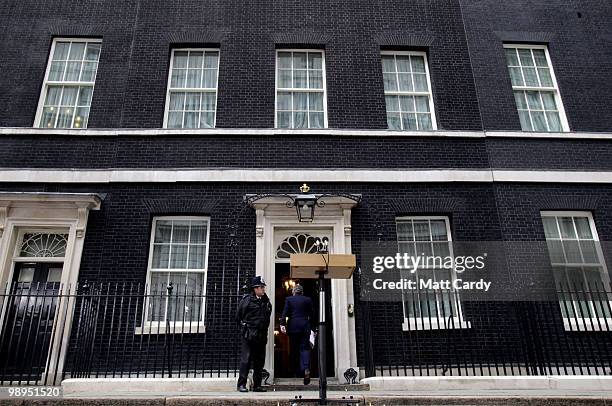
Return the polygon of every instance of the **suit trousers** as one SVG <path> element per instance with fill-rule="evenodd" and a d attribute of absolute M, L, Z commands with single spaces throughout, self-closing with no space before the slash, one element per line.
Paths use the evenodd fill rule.
<path fill-rule="evenodd" d="M 237 386 L 246 385 L 249 371 L 252 366 L 253 369 L 253 384 L 254 388 L 261 386 L 263 369 L 265 360 L 266 342 L 249 342 L 242 338 L 241 352 L 239 376 Z"/>
<path fill-rule="evenodd" d="M 303 376 L 305 369 L 310 369 L 310 344 L 309 342 L 310 332 L 302 332 L 298 333 L 289 333 L 290 351 L 291 366 L 293 370 L 298 377 Z"/>

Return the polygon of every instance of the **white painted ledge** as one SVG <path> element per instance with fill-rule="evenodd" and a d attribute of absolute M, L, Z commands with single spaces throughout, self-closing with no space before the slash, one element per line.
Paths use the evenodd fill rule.
<path fill-rule="evenodd" d="M 439 376 L 435 377 L 373 377 L 361 379 L 360 383 L 370 384 L 370 391 L 420 391 L 469 390 L 540 390 L 551 389 L 578 390 L 583 392 L 594 391 L 612 391 L 612 376 L 489 376 L 485 377 L 479 376 L 466 377 L 458 376 Z"/>
<path fill-rule="evenodd" d="M 182 136 L 186 135 L 201 136 L 260 136 L 281 135 L 292 136 L 319 135 L 345 137 L 448 137 L 471 138 L 497 137 L 506 138 L 525 138 L 529 139 L 542 138 L 573 139 L 593 139 L 612 140 L 612 132 L 561 132 L 553 133 L 510 131 L 463 131 L 459 130 L 413 131 L 378 130 L 350 129 L 317 129 L 235 128 L 191 129 L 170 129 L 148 128 L 124 129 L 56 129 L 21 127 L 0 127 L 0 135 L 38 135 L 45 136 L 49 135 L 100 136 L 114 137 L 125 136 Z"/>
<path fill-rule="evenodd" d="M 61 383 L 64 395 L 75 395 L 86 396 L 90 392 L 118 395 L 132 393 L 170 393 L 193 392 L 218 391 L 236 391 L 237 379 L 233 377 L 227 378 L 221 377 L 219 378 L 112 378 L 66 379 Z"/>

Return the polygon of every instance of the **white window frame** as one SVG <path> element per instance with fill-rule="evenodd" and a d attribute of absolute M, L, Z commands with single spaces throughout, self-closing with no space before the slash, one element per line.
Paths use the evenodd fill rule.
<path fill-rule="evenodd" d="M 279 58 L 278 53 L 291 52 L 293 57 L 293 52 L 320 53 L 322 57 L 322 76 L 323 86 L 322 90 L 323 94 L 323 99 L 324 129 L 328 128 L 327 90 L 326 79 L 326 54 L 325 50 L 319 49 L 303 49 L 298 48 L 294 49 L 276 49 L 275 56 L 275 86 L 274 109 L 274 127 L 278 129 L 278 92 L 303 92 L 308 93 L 321 92 L 321 89 L 299 88 L 278 88 L 279 78 L 279 73 L 278 62 Z M 321 130 L 321 128 L 298 128 L 293 127 L 289 128 L 282 128 L 282 130 Z"/>
<path fill-rule="evenodd" d="M 93 82 L 83 82 L 49 81 L 48 79 L 57 42 L 79 42 L 102 43 L 102 38 L 88 38 L 66 37 L 57 37 L 53 39 L 47 62 L 43 84 L 40 94 L 36 113 L 34 123 L 34 128 L 39 128 L 41 123 L 43 108 L 47 96 L 49 85 L 59 85 L 80 87 L 84 85 L 91 86 L 92 90 L 92 102 L 95 89 L 95 78 Z M 80 129 L 86 129 L 89 125 L 81 127 L 70 127 L 65 129 L 77 130 Z M 100 52 L 100 56 L 98 60 L 98 66 L 96 70 L 96 80 L 102 53 L 102 46 Z M 88 123 L 91 116 L 91 104 L 89 109 Z M 57 129 L 57 127 L 53 127 L 53 129 Z"/>
<path fill-rule="evenodd" d="M 598 258 L 599 260 L 598 264 L 586 264 L 589 265 L 596 265 L 602 268 L 602 275 L 608 280 L 601 280 L 605 287 L 610 282 L 608 270 L 603 252 L 601 248 L 600 242 L 595 223 L 591 211 L 540 211 L 541 217 L 586 217 L 588 220 L 591 233 L 592 233 Z M 608 331 L 612 326 L 612 317 L 605 318 L 599 317 L 584 318 L 579 315 L 572 301 L 574 317 L 563 317 L 564 327 L 566 331 Z M 550 262 L 551 266 L 586 266 L 582 263 L 576 264 L 568 263 L 558 264 Z M 564 310 L 563 304 L 559 300 L 560 310 Z M 609 308 L 612 309 L 612 299 L 609 303 Z M 592 300 L 589 301 L 590 306 L 594 306 Z"/>
<path fill-rule="evenodd" d="M 381 55 L 405 55 L 409 56 L 413 55 L 418 56 L 422 56 L 424 59 L 426 78 L 429 91 L 427 92 L 421 92 L 413 91 L 409 92 L 403 91 L 399 91 L 399 77 L 396 78 L 398 83 L 398 91 L 391 91 L 383 90 L 385 96 L 389 95 L 422 96 L 427 96 L 429 99 L 429 105 L 432 125 L 432 129 L 423 130 L 401 129 L 401 131 L 435 131 L 438 129 L 433 96 L 433 91 L 431 83 L 431 77 L 428 62 L 427 53 L 422 51 L 404 51 L 384 50 L 380 52 Z M 381 75 L 383 71 L 382 64 L 382 57 L 381 60 Z M 385 102 L 385 112 L 386 110 L 386 100 Z M 397 70 L 396 75 L 397 77 Z"/>
<path fill-rule="evenodd" d="M 201 315 L 201 319 L 197 321 L 169 321 L 170 326 L 169 331 L 171 334 L 178 333 L 205 333 L 205 304 L 208 269 L 208 260 L 210 245 L 210 216 L 156 216 L 152 219 L 146 280 L 147 290 L 146 292 L 147 298 L 144 302 L 144 317 L 142 320 L 142 326 L 136 327 L 135 334 L 166 334 L 166 321 L 149 321 L 149 302 L 152 298 L 151 287 L 151 281 L 153 254 L 155 237 L 155 233 L 157 221 L 169 220 L 180 221 L 189 220 L 206 221 L 207 225 L 205 261 L 203 270 L 177 269 L 164 269 L 163 272 L 169 272 L 186 273 L 191 272 L 195 273 L 200 272 L 204 273 L 202 292 Z M 166 307 L 169 302 L 166 299 Z"/>
<path fill-rule="evenodd" d="M 532 50 L 537 49 L 544 50 L 545 55 L 550 72 L 553 84 L 553 87 L 516 86 L 511 84 L 514 93 L 514 90 L 523 91 L 552 91 L 557 105 L 562 129 L 562 132 L 569 132 L 570 130 L 560 91 L 547 45 L 531 44 L 505 43 L 503 45 L 504 50 L 519 48 Z M 509 78 L 510 76 L 507 59 L 504 53 L 504 59 Z M 518 113 L 518 107 L 515 100 L 514 103 Z M 521 130 L 528 133 L 538 131 L 531 131 Z M 524 77 L 523 80 L 525 82 Z"/>
<path fill-rule="evenodd" d="M 201 48 L 190 47 L 186 48 L 172 48 L 166 88 L 166 97 L 163 122 L 163 128 L 168 128 L 168 123 L 169 107 L 171 90 L 172 68 L 173 70 L 175 51 L 194 51 L 213 52 L 218 52 L 217 65 L 217 71 L 214 92 L 215 90 L 215 111 L 213 124 L 212 128 L 216 128 L 216 123 L 218 107 L 219 79 L 219 73 L 221 53 L 219 48 Z M 214 88 L 205 88 L 182 88 L 179 90 L 174 90 L 174 92 L 183 92 L 187 93 L 192 92 L 209 92 Z M 175 128 L 175 130 L 205 130 L 208 128 L 186 128 Z"/>
<path fill-rule="evenodd" d="M 465 329 L 471 328 L 471 322 L 465 320 L 463 315 L 461 298 L 457 290 L 451 289 L 452 297 L 456 298 L 457 314 L 451 318 L 445 317 L 444 320 L 440 320 L 441 316 L 436 308 L 437 317 L 408 317 L 404 297 L 404 291 L 402 288 L 402 298 L 403 320 L 402 327 L 403 331 L 423 330 Z M 396 239 L 398 246 L 398 252 L 400 243 L 397 231 L 397 224 L 403 221 L 418 220 L 444 220 L 446 225 L 446 229 L 449 245 L 449 255 L 453 256 L 452 236 L 450 226 L 450 220 L 449 216 L 423 215 L 415 216 L 399 216 L 395 218 L 396 230 Z M 451 269 L 451 277 L 455 281 L 455 271 Z M 439 304 L 439 298 L 436 296 L 436 303 Z M 431 226 L 430 228 L 430 238 L 431 236 Z"/>

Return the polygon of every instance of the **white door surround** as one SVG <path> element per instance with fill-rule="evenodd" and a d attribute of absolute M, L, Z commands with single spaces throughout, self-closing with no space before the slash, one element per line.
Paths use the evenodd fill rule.
<path fill-rule="evenodd" d="M 73 289 L 78 279 L 80 265 L 89 210 L 99 210 L 102 198 L 95 194 L 64 193 L 10 192 L 0 192 L 0 287 L 5 287 L 7 282 L 11 280 L 17 256 L 20 240 L 24 230 L 35 230 L 39 232 L 62 232 L 68 234 L 65 255 L 60 259 L 63 264 L 61 279 L 64 293 L 68 288 Z M 49 370 L 45 371 L 42 381 L 49 384 L 46 380 L 54 376 L 56 372 L 60 377 L 65 359 L 73 312 L 58 311 L 55 316 L 53 332 L 51 334 L 53 344 L 48 356 L 56 362 L 49 363 Z M 73 306 L 73 298 L 61 306 Z M 48 258 L 45 262 L 57 262 L 58 259 Z"/>
<path fill-rule="evenodd" d="M 328 231 L 331 236 L 331 245 L 334 253 L 351 254 L 351 210 L 357 203 L 345 197 L 325 197 L 325 206 L 316 209 L 313 223 L 298 223 L 295 207 L 289 209 L 286 205 L 287 198 L 267 197 L 252 204 L 256 213 L 256 274 L 261 276 L 268 281 L 268 286 L 275 287 L 275 264 L 276 244 L 278 233 L 299 232 L 307 232 Z M 332 316 L 334 339 L 335 376 L 339 378 L 343 376 L 345 370 L 352 367 L 357 370 L 357 362 L 355 328 L 355 322 L 353 317 L 349 317 L 349 305 L 354 305 L 353 280 L 331 280 Z M 274 342 L 273 329 L 269 329 L 268 343 L 266 353 L 265 367 L 270 373 L 272 380 L 274 376 Z M 276 313 L 272 299 L 273 309 L 272 314 Z"/>

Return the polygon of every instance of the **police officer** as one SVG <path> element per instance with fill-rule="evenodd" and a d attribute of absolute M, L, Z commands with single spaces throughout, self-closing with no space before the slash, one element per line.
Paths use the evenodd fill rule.
<path fill-rule="evenodd" d="M 303 287 L 298 284 L 292 289 L 293 296 L 287 297 L 281 319 L 281 332 L 289 335 L 291 364 L 297 376 L 303 375 L 305 385 L 310 384 L 310 344 L 309 340 L 311 331 L 310 322 L 312 318 L 313 308 L 313 304 L 311 298 L 303 295 Z"/>
<path fill-rule="evenodd" d="M 253 392 L 265 392 L 266 390 L 261 386 L 262 374 L 265 358 L 265 352 L 272 309 L 272 306 L 268 297 L 265 293 L 265 288 L 266 284 L 261 276 L 255 276 L 251 282 L 251 293 L 244 296 L 238 306 L 236 314 L 236 320 L 240 324 L 242 340 L 239 377 L 237 387 L 240 392 L 248 392 L 246 385 L 249 370 L 252 364 L 253 370 Z"/>

